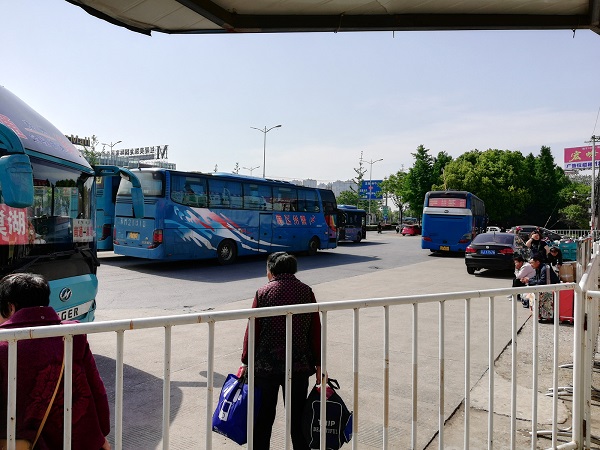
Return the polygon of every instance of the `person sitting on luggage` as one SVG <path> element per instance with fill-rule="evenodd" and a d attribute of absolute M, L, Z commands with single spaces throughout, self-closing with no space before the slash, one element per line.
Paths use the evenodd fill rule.
<path fill-rule="evenodd" d="M 556 284 L 560 283 L 558 275 L 552 270 L 547 270 L 548 266 L 543 262 L 544 258 L 541 254 L 535 254 L 531 259 L 530 263 L 535 271 L 535 275 L 531 277 L 524 277 L 521 281 L 530 286 L 537 285 Z M 550 279 L 548 282 L 548 273 L 550 275 Z"/>
<path fill-rule="evenodd" d="M 522 280 L 528 278 L 535 276 L 535 270 L 529 262 L 525 262 L 524 258 L 520 255 L 516 255 L 513 259 L 515 267 L 515 276 L 512 283 L 512 287 L 522 287 L 528 284 Z M 519 293 L 517 296 L 517 300 L 521 301 L 521 296 Z M 513 298 L 513 295 L 509 295 L 508 298 Z"/>

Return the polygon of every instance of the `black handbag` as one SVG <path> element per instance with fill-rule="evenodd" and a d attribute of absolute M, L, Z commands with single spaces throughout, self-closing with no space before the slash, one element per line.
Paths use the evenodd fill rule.
<path fill-rule="evenodd" d="M 352 437 L 352 414 L 336 391 L 340 386 L 336 379 L 329 379 L 326 391 L 326 450 L 337 450 L 345 443 L 349 442 Z M 320 446 L 320 385 L 315 385 L 306 400 L 303 416 L 303 429 L 307 444 L 312 449 L 318 449 Z"/>

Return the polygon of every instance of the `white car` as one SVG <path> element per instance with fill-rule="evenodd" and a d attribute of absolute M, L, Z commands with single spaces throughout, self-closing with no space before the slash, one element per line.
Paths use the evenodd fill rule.
<path fill-rule="evenodd" d="M 501 232 L 501 229 L 499 227 L 493 226 L 489 226 L 488 228 L 487 226 L 486 232 Z"/>

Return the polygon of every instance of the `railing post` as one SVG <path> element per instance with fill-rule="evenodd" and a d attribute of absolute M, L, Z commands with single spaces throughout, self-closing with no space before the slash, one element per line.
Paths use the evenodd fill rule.
<path fill-rule="evenodd" d="M 493 430 L 494 398 L 494 297 L 489 297 L 488 320 L 488 375 L 488 449 L 492 450 L 493 446 Z"/>
<path fill-rule="evenodd" d="M 359 419 L 359 341 L 359 319 L 360 309 L 356 307 L 353 311 L 353 317 L 354 321 L 353 326 L 353 398 L 353 429 L 352 450 L 358 450 Z"/>
<path fill-rule="evenodd" d="M 205 444 L 206 450 L 212 450 L 212 423 L 213 405 L 214 383 L 214 347 L 215 325 L 214 321 L 208 322 L 207 357 L 207 384 L 206 403 Z M 249 343 L 250 341 L 250 334 L 249 336 Z"/>
<path fill-rule="evenodd" d="M 464 450 L 469 450 L 470 441 L 470 403 L 470 383 L 471 347 L 470 325 L 471 319 L 471 299 L 468 297 L 465 301 L 465 380 L 464 387 L 465 391 L 464 414 Z"/>
<path fill-rule="evenodd" d="M 445 417 L 444 410 L 445 394 L 444 390 L 445 382 L 445 365 L 444 360 L 445 356 L 445 305 L 444 301 L 440 301 L 439 304 L 439 412 L 438 425 L 439 429 L 438 436 L 438 445 L 440 450 L 444 450 L 444 422 Z"/>
<path fill-rule="evenodd" d="M 170 434 L 170 396 L 171 374 L 171 348 L 172 326 L 165 326 L 164 352 L 163 371 L 163 450 L 169 450 Z"/>
<path fill-rule="evenodd" d="M 384 344 L 383 342 L 384 353 L 383 391 L 383 448 L 384 450 L 388 448 L 389 440 L 389 378 L 390 357 L 389 336 L 389 306 L 384 306 Z"/>
<path fill-rule="evenodd" d="M 413 303 L 413 308 L 412 353 L 412 419 L 411 442 L 411 450 L 416 450 L 417 446 L 417 431 L 418 409 L 418 330 L 418 303 Z"/>
<path fill-rule="evenodd" d="M 122 450 L 123 426 L 123 401 L 124 391 L 123 375 L 124 353 L 124 331 L 121 330 L 116 332 L 117 339 L 116 344 L 116 356 L 115 379 L 115 433 L 114 437 L 116 450 Z"/>

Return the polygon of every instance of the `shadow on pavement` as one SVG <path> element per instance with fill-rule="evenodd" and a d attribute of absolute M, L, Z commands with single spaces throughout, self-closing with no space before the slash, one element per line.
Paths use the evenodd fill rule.
<path fill-rule="evenodd" d="M 144 450 L 158 448 L 162 440 L 162 410 L 163 380 L 160 378 L 126 364 L 123 366 L 123 449 Z M 111 416 L 111 432 L 107 439 L 114 446 L 115 391 L 116 363 L 114 359 L 99 355 L 94 355 L 99 372 L 104 382 L 108 397 Z M 170 394 L 170 422 L 172 423 L 179 413 L 183 413 L 181 409 L 183 397 L 183 388 L 206 388 L 207 383 L 203 381 L 184 382 L 172 380 Z M 214 389 L 219 391 L 226 377 L 218 373 L 214 373 Z M 206 372 L 202 371 L 199 376 L 206 377 Z"/>

